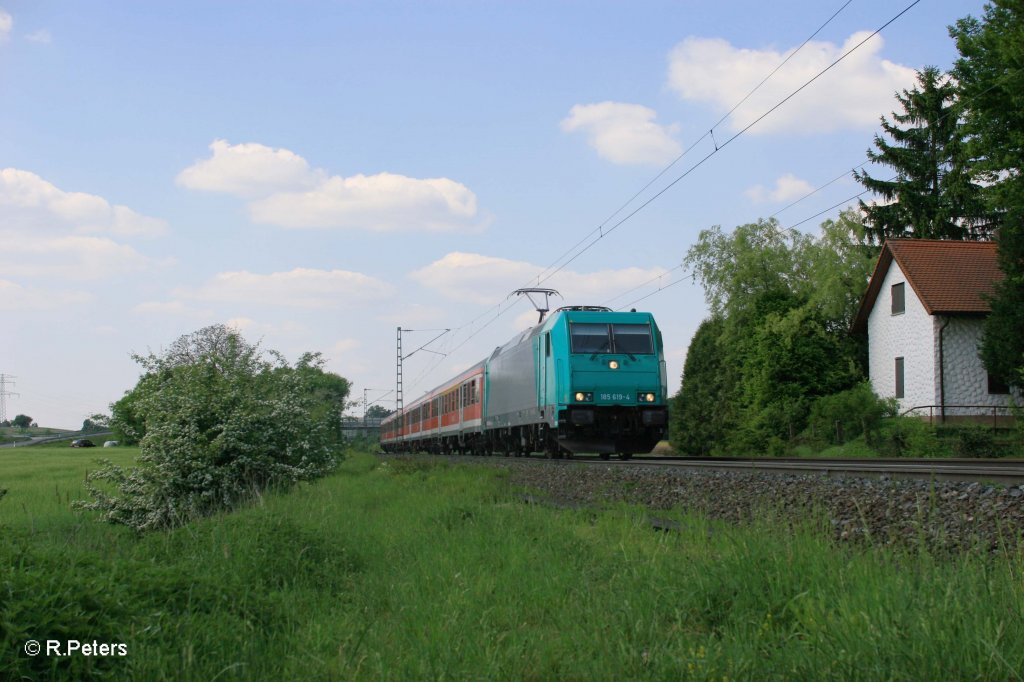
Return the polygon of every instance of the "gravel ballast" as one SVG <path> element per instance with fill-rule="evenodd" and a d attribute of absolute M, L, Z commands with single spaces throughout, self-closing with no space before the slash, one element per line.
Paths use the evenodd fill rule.
<path fill-rule="evenodd" d="M 523 499 L 561 506 L 595 507 L 619 502 L 644 506 L 653 511 L 676 509 L 727 522 L 746 523 L 763 510 L 782 518 L 799 521 L 823 514 L 837 541 L 862 542 L 927 550 L 940 553 L 968 550 L 995 552 L 1019 548 L 1024 537 L 1024 488 L 979 483 L 843 476 L 776 474 L 753 472 L 697 471 L 663 466 L 580 464 L 569 462 L 529 461 L 489 458 L 458 461 L 508 468 L 512 485 L 530 493 Z"/>

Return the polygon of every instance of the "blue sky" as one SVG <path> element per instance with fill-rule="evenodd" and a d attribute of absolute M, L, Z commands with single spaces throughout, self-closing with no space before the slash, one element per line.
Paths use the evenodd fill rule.
<path fill-rule="evenodd" d="M 504 300 L 589 235 L 686 148 L 696 144 L 640 201 L 715 149 L 707 130 L 845 3 L 554 2 L 253 2 L 97 3 L 0 0 L 0 373 L 17 377 L 6 412 L 28 414 L 45 426 L 74 427 L 133 387 L 139 373 L 130 353 L 161 350 L 182 334 L 222 321 L 293 360 L 303 351 L 322 351 L 331 369 L 353 381 L 353 399 L 393 399 L 396 329 L 456 329 L 422 352 L 405 361 L 406 401 L 484 356 L 536 318 L 525 300 Z M 727 228 L 766 217 L 864 161 L 880 116 L 894 109 L 893 92 L 911 85 L 915 69 L 950 66 L 957 53 L 945 27 L 964 15 L 980 15 L 983 3 L 925 0 L 542 284 L 562 291 L 561 303 L 624 306 L 686 276 L 677 267 L 700 230 L 717 224 Z M 731 117 L 714 127 L 714 141 L 722 143 L 908 4 L 854 0 Z M 686 346 L 706 312 L 702 290 L 688 281 L 653 294 L 635 305 L 655 313 L 666 338 L 671 391 L 677 390 Z M 777 216 L 786 227 L 861 191 L 846 177 Z M 427 331 L 404 334 L 406 353 L 435 335 Z M 835 211 L 800 226 L 808 233 Z"/>

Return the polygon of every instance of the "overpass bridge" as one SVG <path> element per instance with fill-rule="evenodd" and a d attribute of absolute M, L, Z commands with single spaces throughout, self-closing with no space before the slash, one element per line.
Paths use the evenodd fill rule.
<path fill-rule="evenodd" d="M 343 435 L 347 438 L 366 437 L 379 437 L 382 418 L 363 418 L 348 416 L 343 416 L 341 422 L 341 427 Z"/>

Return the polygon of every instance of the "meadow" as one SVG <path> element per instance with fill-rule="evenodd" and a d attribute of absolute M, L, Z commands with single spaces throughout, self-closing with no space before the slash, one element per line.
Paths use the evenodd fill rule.
<path fill-rule="evenodd" d="M 778 528 L 767 515 L 751 526 L 735 527 L 676 512 L 679 531 L 654 532 L 643 509 L 620 506 L 599 510 L 561 510 L 525 504 L 498 469 L 376 457 L 355 451 L 333 475 L 285 494 L 269 494 L 240 511 L 142 537 L 71 511 L 68 502 L 84 494 L 80 480 L 98 455 L 126 464 L 138 453 L 130 448 L 78 451 L 63 447 L 0 451 L 0 487 L 10 490 L 0 507 L 0 679 L 272 680 L 417 679 L 837 679 L 1020 679 L 1024 664 L 1024 559 L 1020 555 L 933 557 L 923 548 L 899 553 L 877 547 L 835 547 L 811 518 L 803 528 Z M 23 649 L 30 638 L 126 644 L 125 656 L 28 656 Z"/>

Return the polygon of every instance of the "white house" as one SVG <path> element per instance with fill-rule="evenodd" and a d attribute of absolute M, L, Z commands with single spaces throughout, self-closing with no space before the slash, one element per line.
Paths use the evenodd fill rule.
<path fill-rule="evenodd" d="M 885 242 L 853 326 L 854 332 L 868 332 L 869 374 L 872 387 L 881 398 L 897 397 L 901 410 L 938 421 L 970 419 L 1002 424 L 1008 416 L 1011 399 L 1020 400 L 1020 393 L 1012 391 L 988 374 L 979 357 L 984 320 L 990 309 L 985 296 L 994 292 L 994 283 L 1003 277 L 997 263 L 996 243 L 905 239 Z"/>

